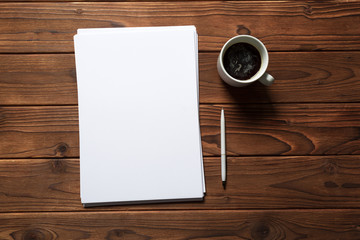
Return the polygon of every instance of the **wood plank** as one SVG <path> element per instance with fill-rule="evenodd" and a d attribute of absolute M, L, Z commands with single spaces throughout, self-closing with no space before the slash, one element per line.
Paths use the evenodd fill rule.
<path fill-rule="evenodd" d="M 15 160 L 7 159 L 0 160 L 0 192 L 0 212 L 55 211 L 86 211 L 143 210 L 175 209 L 179 210 L 194 209 L 270 209 L 275 208 L 279 209 L 288 208 L 358 208 L 360 204 L 360 165 L 359 156 L 294 156 L 290 157 L 228 157 L 228 182 L 226 190 L 222 188 L 220 172 L 220 159 L 216 157 L 208 157 L 204 159 L 207 193 L 204 202 L 182 203 L 150 204 L 89 208 L 85 209 L 81 206 L 79 184 L 79 159 L 19 159 Z"/>
<path fill-rule="evenodd" d="M 200 71 L 200 103 L 263 103 L 302 102 L 360 102 L 360 93 L 360 52 L 270 52 L 270 59 L 269 72 L 275 76 L 276 80 L 275 84 L 269 88 L 256 83 L 244 88 L 235 88 L 227 86 L 219 77 L 216 68 L 217 53 L 201 53 L 199 57 Z M 11 55 L 3 54 L 0 59 L 0 105 L 48 105 L 77 104 L 77 96 L 74 54 L 21 54 Z"/>
<path fill-rule="evenodd" d="M 77 213 L 24 213 L 4 214 L 0 216 L 0 239 L 123 239 L 245 239 L 315 239 L 319 240 L 340 239 L 360 239 L 360 232 L 358 221 L 360 214 L 360 210 L 325 210 L 317 211 L 313 210 L 301 211 L 296 210 L 280 211 L 166 211 L 156 212 L 152 211 L 136 212 L 121 212 L 111 213 L 107 212 Z"/>
<path fill-rule="evenodd" d="M 0 202 L 0 212 L 27 211 L 71 211 L 83 209 L 80 200 L 80 172 L 78 159 L 24 159 L 8 160 L 2 159 L 0 162 L 0 193 L 1 204 Z"/>
<path fill-rule="evenodd" d="M 219 129 L 220 109 L 224 106 L 227 123 L 227 152 L 228 156 L 251 155 L 323 155 L 360 154 L 360 103 L 338 103 L 336 104 L 260 104 L 226 105 L 200 105 L 200 119 L 204 156 L 218 156 L 220 152 L 220 134 Z M 77 106 L 40 106 L 36 107 L 0 107 L 0 158 L 30 158 L 79 157 L 78 128 L 78 117 Z"/>
<path fill-rule="evenodd" d="M 227 154 L 236 156 L 241 155 L 321 155 L 360 154 L 360 105 L 356 103 L 348 103 L 342 104 L 338 104 L 256 104 L 222 105 L 201 105 L 200 110 L 200 116 L 203 150 L 206 155 L 218 155 L 220 151 L 220 113 L 222 106 L 225 110 L 226 122 L 226 128 Z"/>
<path fill-rule="evenodd" d="M 273 52 L 269 54 L 270 63 L 267 71 L 275 77 L 275 83 L 270 87 L 266 87 L 260 83 L 255 83 L 245 87 L 239 88 L 230 87 L 222 81 L 218 75 L 216 67 L 217 54 L 213 53 L 208 53 L 200 54 L 199 60 L 200 72 L 200 103 L 266 103 L 301 102 L 358 102 L 360 99 L 360 74 L 360 53 L 355 52 Z"/>
<path fill-rule="evenodd" d="M 20 55 L 9 55 L 5 54 L 0 56 L 0 105 L 46 105 L 77 104 L 77 97 L 76 74 L 74 55 L 60 54 Z"/>
<path fill-rule="evenodd" d="M 78 114 L 77 107 L 58 106 L 56 107 L 0 107 L 0 154 L 6 158 L 21 158 L 25 156 L 30 158 L 37 157 L 70 157 L 79 156 Z"/>
<path fill-rule="evenodd" d="M 352 104 L 348 103 L 344 104 L 259 104 L 225 105 L 201 105 L 200 110 L 200 118 L 203 149 L 206 156 L 213 155 L 219 155 L 220 151 L 220 113 L 222 106 L 225 110 L 226 122 L 226 146 L 227 154 L 236 156 L 241 155 L 321 155 L 360 154 L 360 133 L 359 129 L 360 125 L 360 105 L 356 103 Z"/>
<path fill-rule="evenodd" d="M 230 38 L 238 34 L 250 34 L 262 40 L 270 51 L 339 50 L 360 50 L 360 3 L 356 1 L 333 2 L 283 1 L 279 2 L 259 1 L 254 2 L 246 1 L 192 1 L 190 2 L 138 2 L 98 3 L 0 3 L 0 52 L 7 53 L 12 52 L 73 52 L 73 36 L 78 28 L 103 27 L 125 27 L 148 26 L 181 25 L 196 25 L 199 35 L 199 48 L 203 51 L 219 51 L 222 45 Z"/>

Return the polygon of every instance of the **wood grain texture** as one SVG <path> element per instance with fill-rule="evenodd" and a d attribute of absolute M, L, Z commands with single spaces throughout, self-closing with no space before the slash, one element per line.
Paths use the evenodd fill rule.
<path fill-rule="evenodd" d="M 27 157 L 31 158 L 40 156 L 45 157 L 50 157 L 79 156 L 78 145 L 79 145 L 78 136 L 78 118 L 77 107 L 58 106 L 56 107 L 0 107 L 0 156 L 11 158 Z"/>
<path fill-rule="evenodd" d="M 218 239 L 314 239 L 318 240 L 345 239 L 360 239 L 360 160 L 360 5 L 360 1 L 193 1 L 181 2 L 169 0 L 167 2 L 127 0 L 116 2 L 56 0 L 15 0 L 11 2 L 0 0 L 0 239 L 42 240 L 53 239 Z M 84 209 L 80 203 L 78 120 L 76 78 L 73 50 L 73 36 L 78 28 L 156 26 L 166 25 L 195 25 L 199 34 L 200 92 L 200 116 L 207 194 L 203 202 L 173 203 L 103 207 Z M 230 38 L 239 34 L 251 34 L 264 42 L 270 52 L 270 64 L 268 70 L 276 79 L 275 84 L 268 88 L 256 83 L 245 88 L 230 88 L 221 81 L 216 71 L 216 59 L 222 45 Z M 222 188 L 220 174 L 220 110 L 224 106 L 227 121 L 228 181 L 226 191 Z"/>
<path fill-rule="evenodd" d="M 73 36 L 78 28 L 102 27 L 122 27 L 178 25 L 195 25 L 199 34 L 199 49 L 203 51 L 219 51 L 222 45 L 230 38 L 239 34 L 250 34 L 262 40 L 270 51 L 339 50 L 360 50 L 360 3 L 356 1 L 337 2 L 304 2 L 284 1 L 280 2 L 216 1 L 209 2 L 203 1 L 193 2 L 137 2 L 99 3 L 0 3 L 0 52 L 6 53 L 21 52 L 73 52 Z"/>
<path fill-rule="evenodd" d="M 200 84 L 200 103 L 271 103 L 294 102 L 360 102 L 360 53 L 352 52 L 271 52 L 270 57 L 269 72 L 277 79 L 272 87 L 265 87 L 258 83 L 242 88 L 234 88 L 224 84 L 218 75 L 216 68 L 217 53 L 203 53 L 199 54 Z M 74 54 L 20 54 L 13 55 L 3 54 L 0 59 L 0 105 L 48 105 L 77 104 L 77 93 Z"/>
<path fill-rule="evenodd" d="M 75 239 L 138 239 L 142 240 L 149 239 L 257 239 L 313 239 L 320 240 L 343 239 L 360 239 L 360 231 L 358 223 L 360 216 L 360 210 L 325 210 L 317 211 L 313 210 L 301 211 L 294 210 L 282 211 L 225 211 L 168 211 L 120 212 L 68 213 L 26 213 L 4 214 L 0 216 L 0 239 L 7 239 Z"/>
<path fill-rule="evenodd" d="M 201 104 L 200 109 L 200 121 L 204 156 L 218 156 L 220 152 L 220 111 L 223 106 L 226 114 L 227 136 L 227 152 L 228 156 L 251 155 L 327 155 L 360 154 L 360 103 L 338 103 L 336 104 L 259 104 L 225 105 L 209 105 Z M 0 158 L 28 158 L 79 157 L 78 126 L 78 114 L 76 106 L 40 106 L 36 107 L 0 107 Z"/>
<path fill-rule="evenodd" d="M 199 60 L 200 72 L 200 103 L 261 103 L 314 102 L 358 102 L 360 99 L 360 74 L 360 53 L 355 52 L 273 52 L 268 54 L 270 59 L 268 71 L 276 80 L 272 86 L 266 87 L 258 82 L 242 88 L 235 88 L 228 85 L 223 82 L 218 75 L 216 67 L 217 54 L 213 53 L 206 53 L 200 54 Z"/>
<path fill-rule="evenodd" d="M 223 106 L 225 110 L 226 126 L 227 155 L 323 155 L 360 154 L 360 105 L 355 103 L 347 103 L 345 104 L 253 104 L 231 105 L 201 105 L 200 110 L 200 115 L 203 149 L 205 155 L 218 155 L 220 151 L 220 111 Z"/>
<path fill-rule="evenodd" d="M 76 77 L 75 60 L 74 55 L 60 54 L 20 55 L 9 55 L 5 54 L 0 56 L 0 105 L 48 105 L 77 104 L 77 94 Z"/>
<path fill-rule="evenodd" d="M 15 160 L 7 159 L 0 159 L 0 212 L 55 211 L 90 211 L 139 210 L 151 210 L 171 209 L 184 210 L 207 209 L 211 210 L 220 209 L 270 209 L 275 208 L 279 209 L 294 208 L 357 208 L 360 204 L 360 174 L 358 170 L 360 166 L 359 156 L 294 156 L 290 157 L 229 157 L 227 177 L 228 181 L 226 191 L 222 187 L 220 172 L 220 159 L 216 157 L 208 157 L 204 159 L 207 193 L 204 202 L 131 205 L 121 206 L 88 208 L 84 209 L 81 204 L 79 185 L 79 159 L 19 159 Z"/>

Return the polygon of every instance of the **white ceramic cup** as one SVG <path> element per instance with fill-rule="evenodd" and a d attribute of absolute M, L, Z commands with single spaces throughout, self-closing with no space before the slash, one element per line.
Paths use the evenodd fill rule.
<path fill-rule="evenodd" d="M 238 35 L 228 40 L 222 48 L 218 58 L 217 65 L 218 72 L 223 81 L 232 86 L 237 87 L 242 87 L 254 82 L 258 80 L 266 86 L 270 86 L 274 82 L 274 78 L 269 74 L 265 72 L 268 66 L 269 59 L 267 50 L 264 44 L 258 39 L 252 36 L 248 35 Z M 255 47 L 259 51 L 261 58 L 261 65 L 259 71 L 253 76 L 250 79 L 242 80 L 237 79 L 228 74 L 224 67 L 223 62 L 223 58 L 226 51 L 229 47 L 235 44 L 240 42 L 249 44 Z"/>

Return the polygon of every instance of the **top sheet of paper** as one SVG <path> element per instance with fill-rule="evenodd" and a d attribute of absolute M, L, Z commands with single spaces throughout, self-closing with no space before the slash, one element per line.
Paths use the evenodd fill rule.
<path fill-rule="evenodd" d="M 79 34 L 74 37 L 75 43 L 79 106 L 80 133 L 81 195 L 82 203 L 141 201 L 199 198 L 203 197 L 201 154 L 201 146 L 199 140 L 198 94 L 196 60 L 195 27 L 185 27 L 183 28 L 169 28 L 165 31 L 153 31 L 149 29 L 127 30 L 114 33 Z"/>

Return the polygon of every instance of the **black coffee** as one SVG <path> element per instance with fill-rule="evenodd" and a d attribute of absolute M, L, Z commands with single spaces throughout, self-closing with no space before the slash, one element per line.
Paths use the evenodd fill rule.
<path fill-rule="evenodd" d="M 223 63 L 224 67 L 228 74 L 237 79 L 244 80 L 249 79 L 253 76 L 259 71 L 261 64 L 261 58 L 260 54 L 257 49 L 253 46 L 247 43 L 236 43 L 227 49 L 224 55 L 223 59 Z"/>

